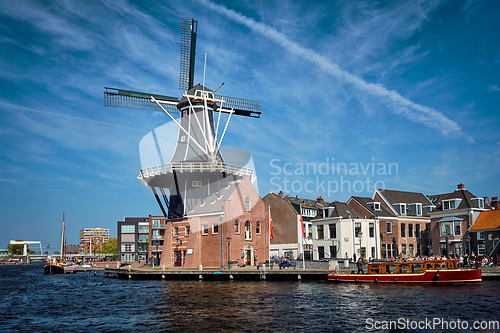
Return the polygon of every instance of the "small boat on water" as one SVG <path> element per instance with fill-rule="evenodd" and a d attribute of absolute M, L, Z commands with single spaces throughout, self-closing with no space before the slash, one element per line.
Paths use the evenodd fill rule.
<path fill-rule="evenodd" d="M 63 223 L 62 234 L 61 249 L 60 256 L 48 256 L 44 265 L 44 272 L 47 274 L 60 274 L 65 273 L 65 268 L 74 264 L 66 261 L 66 257 L 65 252 L 66 248 L 65 243 L 65 216 L 63 212 Z"/>
<path fill-rule="evenodd" d="M 404 262 L 387 262 L 369 263 L 367 274 L 341 273 L 328 274 L 328 280 L 338 282 L 388 283 L 460 283 L 481 282 L 481 270 L 477 269 L 461 269 L 457 259 L 449 259 L 447 260 L 424 260 Z"/>

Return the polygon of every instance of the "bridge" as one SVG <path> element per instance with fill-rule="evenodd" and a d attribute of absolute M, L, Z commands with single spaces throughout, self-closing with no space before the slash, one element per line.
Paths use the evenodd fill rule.
<path fill-rule="evenodd" d="M 23 254 L 23 256 L 27 256 L 28 254 L 27 250 L 28 246 L 28 244 L 38 244 L 40 247 L 40 254 L 43 255 L 41 241 L 18 241 L 10 240 L 10 244 L 15 244 L 20 245 L 18 244 L 24 245 Z"/>

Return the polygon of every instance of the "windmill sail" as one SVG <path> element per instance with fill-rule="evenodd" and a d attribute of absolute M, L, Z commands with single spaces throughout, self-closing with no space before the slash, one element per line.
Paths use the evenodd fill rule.
<path fill-rule="evenodd" d="M 197 26 L 197 22 L 193 19 L 187 19 L 181 18 L 181 49 L 180 72 L 179 89 L 186 91 L 190 90 L 193 86 L 194 82 L 195 54 L 196 44 Z"/>

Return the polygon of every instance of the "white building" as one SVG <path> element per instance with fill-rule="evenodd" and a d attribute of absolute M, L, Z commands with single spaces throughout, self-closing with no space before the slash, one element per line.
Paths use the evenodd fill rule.
<path fill-rule="evenodd" d="M 381 258 L 380 239 L 379 235 L 380 233 L 378 220 L 362 218 L 346 203 L 334 202 L 323 211 L 323 217 L 319 216 L 312 220 L 313 260 L 320 260 L 334 258 L 352 258 L 355 252 L 357 259 L 361 256 L 366 259 L 377 259 Z"/>

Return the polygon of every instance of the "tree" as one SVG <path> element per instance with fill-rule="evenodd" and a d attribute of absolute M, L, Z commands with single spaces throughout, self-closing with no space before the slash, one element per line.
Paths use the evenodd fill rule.
<path fill-rule="evenodd" d="M 16 255 L 22 255 L 24 251 L 24 244 L 9 244 L 7 247 L 9 253 Z M 30 250 L 28 246 L 28 252 L 29 254 L 31 250 Z M 19 239 L 15 241 L 24 241 Z"/>
<path fill-rule="evenodd" d="M 117 238 L 110 238 L 108 242 L 104 243 L 102 252 L 106 254 L 112 254 L 116 255 L 117 253 Z"/>

